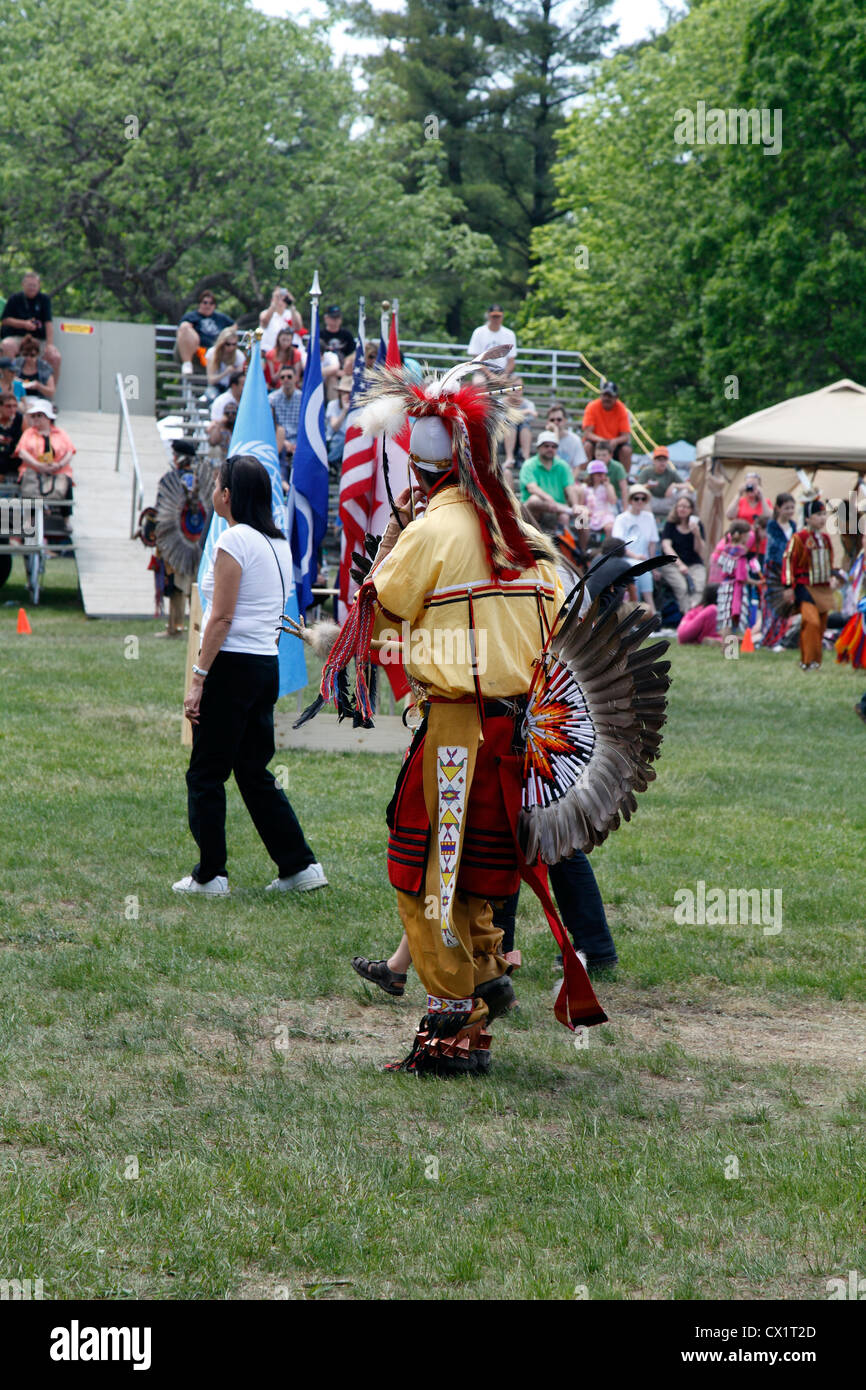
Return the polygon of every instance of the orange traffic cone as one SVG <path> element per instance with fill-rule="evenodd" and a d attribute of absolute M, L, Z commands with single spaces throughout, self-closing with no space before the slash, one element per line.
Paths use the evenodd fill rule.
<path fill-rule="evenodd" d="M 755 651 L 755 647 L 752 635 L 751 628 L 747 628 L 743 636 L 740 649 L 742 653 L 751 653 Z"/>
<path fill-rule="evenodd" d="M 32 635 L 32 629 L 25 610 L 22 606 L 18 611 L 17 626 L 17 634 Z"/>

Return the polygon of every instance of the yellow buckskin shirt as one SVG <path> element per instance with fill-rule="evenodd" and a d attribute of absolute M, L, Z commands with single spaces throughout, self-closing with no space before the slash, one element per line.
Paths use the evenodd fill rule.
<path fill-rule="evenodd" d="M 431 497 L 425 515 L 407 525 L 390 554 L 370 575 L 385 613 L 378 616 L 375 629 L 376 637 L 404 641 L 403 662 L 409 675 L 422 684 L 429 694 L 450 700 L 475 693 L 469 614 L 470 589 L 474 616 L 475 647 L 482 696 L 487 699 L 506 698 L 527 693 L 533 674 L 533 665 L 565 596 L 553 564 L 543 559 L 514 580 L 498 581 L 491 578 L 478 515 L 456 486 L 449 486 Z M 544 616 L 544 631 L 539 611 L 539 600 Z"/>

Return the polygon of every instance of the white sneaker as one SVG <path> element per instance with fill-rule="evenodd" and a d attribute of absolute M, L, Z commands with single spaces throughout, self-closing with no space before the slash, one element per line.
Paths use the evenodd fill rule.
<path fill-rule="evenodd" d="M 217 876 L 205 883 L 201 883 L 194 879 L 192 875 L 188 875 L 172 884 L 173 892 L 195 894 L 217 897 L 230 896 L 227 876 Z"/>
<path fill-rule="evenodd" d="M 266 891 L 311 891 L 328 885 L 328 881 L 320 863 L 316 862 L 293 875 L 283 878 L 277 878 L 267 885 Z"/>
<path fill-rule="evenodd" d="M 181 366 L 181 374 L 185 376 L 192 375 L 194 370 L 192 361 L 184 361 Z"/>

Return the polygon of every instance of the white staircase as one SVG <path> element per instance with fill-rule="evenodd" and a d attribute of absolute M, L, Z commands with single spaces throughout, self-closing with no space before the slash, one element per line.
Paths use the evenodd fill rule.
<path fill-rule="evenodd" d="M 76 447 L 73 469 L 75 480 L 72 538 L 84 608 L 89 617 L 122 618 L 149 618 L 154 614 L 154 576 L 147 569 L 150 553 L 139 540 L 130 539 L 133 480 L 133 470 L 128 440 L 123 436 L 119 472 L 115 472 L 118 431 L 117 413 L 63 411 L 58 421 Z M 153 417 L 140 415 L 130 417 L 144 493 L 143 506 L 154 504 L 158 479 L 170 464 Z"/>

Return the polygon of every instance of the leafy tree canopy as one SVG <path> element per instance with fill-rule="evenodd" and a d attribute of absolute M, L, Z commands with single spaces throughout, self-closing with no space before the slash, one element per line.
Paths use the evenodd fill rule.
<path fill-rule="evenodd" d="M 0 79 L 5 96 L 0 121 L 0 204 L 3 234 L 0 273 L 8 293 L 28 264 L 37 268 L 66 311 L 175 321 L 207 284 L 220 291 L 220 304 L 236 314 L 255 314 L 275 283 L 290 283 L 300 301 L 317 266 L 327 298 L 344 298 L 363 290 L 369 299 L 402 296 L 404 325 L 420 335 L 440 326 L 456 280 L 484 284 L 493 249 L 489 239 L 469 229 L 459 197 L 445 186 L 435 155 L 424 141 L 409 141 L 399 125 L 376 124 L 356 132 L 357 104 L 348 74 L 334 65 L 327 41 L 289 20 L 268 18 L 239 0 L 24 0 L 0 8 Z"/>

